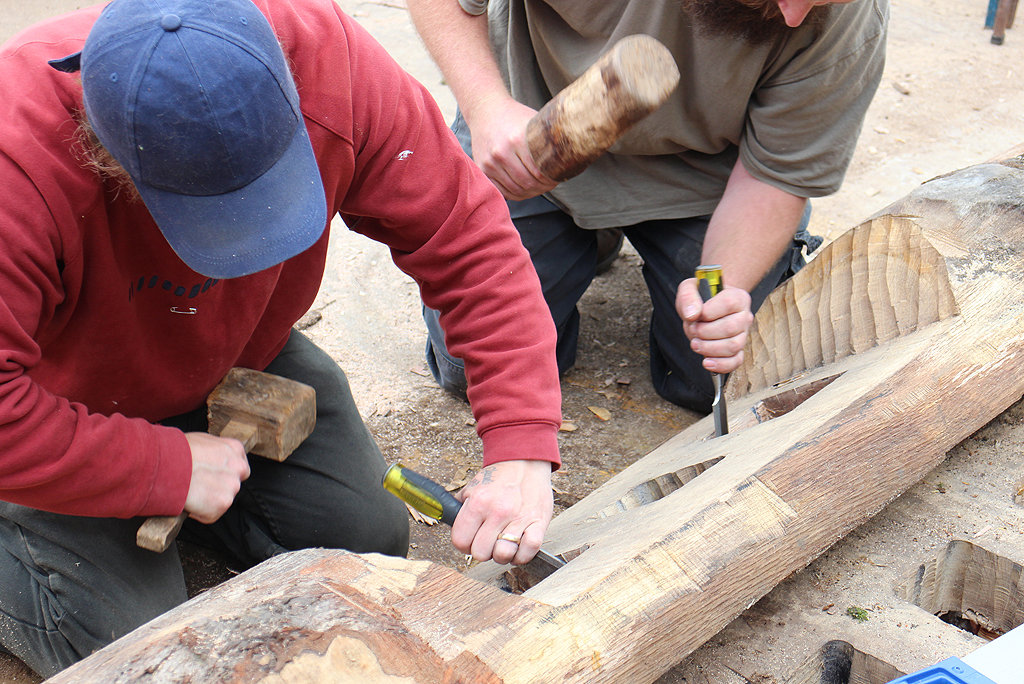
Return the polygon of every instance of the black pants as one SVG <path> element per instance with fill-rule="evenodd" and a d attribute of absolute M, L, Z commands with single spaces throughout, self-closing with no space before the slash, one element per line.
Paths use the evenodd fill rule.
<path fill-rule="evenodd" d="M 344 373 L 329 356 L 295 330 L 288 343 L 266 371 L 312 385 L 317 393 L 317 424 L 311 436 L 282 463 L 251 456 L 251 473 L 228 512 L 211 526 L 188 520 L 180 536 L 231 554 L 243 569 L 284 551 L 317 546 L 405 556 L 408 548 L 408 516 L 404 504 L 383 489 L 380 482 L 387 465 L 357 411 Z M 123 520 L 58 515 L 0 502 L 0 643 L 41 675 L 48 677 L 187 599 L 180 560 L 174 544 L 162 555 L 138 548 L 134 539 L 142 519 Z M 188 431 L 206 431 L 206 407 L 163 422 Z"/>
<path fill-rule="evenodd" d="M 675 298 L 680 282 L 692 276 L 699 265 L 703 242 L 710 215 L 690 218 L 650 221 L 624 228 L 624 233 L 643 260 L 643 274 L 653 302 L 649 334 L 651 376 L 655 390 L 663 398 L 680 406 L 704 413 L 709 412 L 713 394 L 711 375 L 702 366 L 703 357 L 692 351 L 675 308 Z M 513 218 L 537 271 L 558 335 L 556 353 L 559 371 L 564 373 L 574 366 L 580 330 L 580 316 L 576 305 L 596 275 L 597 251 L 595 231 L 578 228 L 569 214 L 559 211 Z M 424 308 L 424 316 L 428 331 L 426 354 L 428 365 L 441 386 L 453 393 L 464 396 L 466 385 L 462 361 L 447 352 L 437 312 Z M 792 245 L 751 293 L 753 311 L 757 309 L 772 290 L 804 266 L 803 247 L 811 242 L 810 252 L 820 243 L 806 233 L 810 212 L 809 204 Z"/>

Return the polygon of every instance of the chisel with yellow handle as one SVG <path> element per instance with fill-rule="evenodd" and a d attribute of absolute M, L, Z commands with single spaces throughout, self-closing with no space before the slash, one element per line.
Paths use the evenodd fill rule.
<path fill-rule="evenodd" d="M 721 291 L 724 287 L 722 276 L 722 269 L 720 265 L 703 265 L 696 269 L 695 276 L 698 281 L 698 289 L 704 302 L 706 302 Z M 712 377 L 715 394 L 712 405 L 716 437 L 728 434 L 728 423 L 726 401 L 723 393 L 724 385 L 724 377 L 717 373 L 712 373 Z"/>
<path fill-rule="evenodd" d="M 382 483 L 384 488 L 421 513 L 452 526 L 463 504 L 439 484 L 397 462 L 386 471 Z M 532 560 L 520 567 L 531 570 L 538 582 L 566 564 L 564 560 L 540 548 Z"/>

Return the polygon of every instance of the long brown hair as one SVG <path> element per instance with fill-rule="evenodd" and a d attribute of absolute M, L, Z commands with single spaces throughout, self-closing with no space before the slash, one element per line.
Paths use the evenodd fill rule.
<path fill-rule="evenodd" d="M 96 172 L 102 179 L 111 181 L 116 196 L 123 192 L 126 200 L 130 202 L 140 201 L 141 197 L 129 174 L 100 141 L 83 109 L 76 113 L 78 124 L 74 136 L 75 148 L 84 166 Z"/>

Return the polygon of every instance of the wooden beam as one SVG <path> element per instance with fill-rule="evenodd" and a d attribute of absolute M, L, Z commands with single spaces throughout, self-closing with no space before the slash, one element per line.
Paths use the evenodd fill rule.
<path fill-rule="evenodd" d="M 464 575 L 427 562 L 318 550 L 301 551 L 273 559 L 156 620 L 50 680 L 54 682 L 199 681 L 279 682 L 350 677 L 356 667 L 371 682 L 651 682 L 723 628 L 741 612 L 922 478 L 956 445 L 1024 395 L 1024 167 L 1012 162 L 980 165 L 927 182 L 912 194 L 831 244 L 808 267 L 775 293 L 757 315 L 744 367 L 729 379 L 732 432 L 714 440 L 711 417 L 697 422 L 553 520 L 545 547 L 574 557 L 564 568 L 519 596 L 499 590 L 504 569 L 489 562 Z"/>

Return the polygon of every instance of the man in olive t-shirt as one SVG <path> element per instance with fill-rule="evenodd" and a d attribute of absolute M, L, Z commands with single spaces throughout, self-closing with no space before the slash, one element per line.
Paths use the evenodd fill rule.
<path fill-rule="evenodd" d="M 622 230 L 641 257 L 653 305 L 650 338 L 651 375 L 658 394 L 681 406 L 707 412 L 713 395 L 709 371 L 727 373 L 739 366 L 752 314 L 770 291 L 802 266 L 810 199 L 838 191 L 883 69 L 888 0 L 613 0 L 602 2 L 566 0 L 462 0 L 408 0 L 414 22 L 456 96 L 460 110 L 453 127 L 466 149 L 509 201 L 510 212 L 539 273 L 558 332 L 558 360 L 561 373 L 573 366 L 580 324 L 576 304 L 595 275 L 600 229 Z M 617 41 L 630 34 L 650 34 L 671 49 L 682 79 L 666 104 L 634 128 L 580 176 L 559 184 L 541 175 L 525 145 L 525 125 L 539 107 L 575 79 Z M 435 314 L 427 309 L 428 359 L 440 384 L 457 393 L 464 385 L 460 361 L 447 353 Z M 722 264 L 726 289 L 703 304 L 692 279 L 696 265 Z"/>

